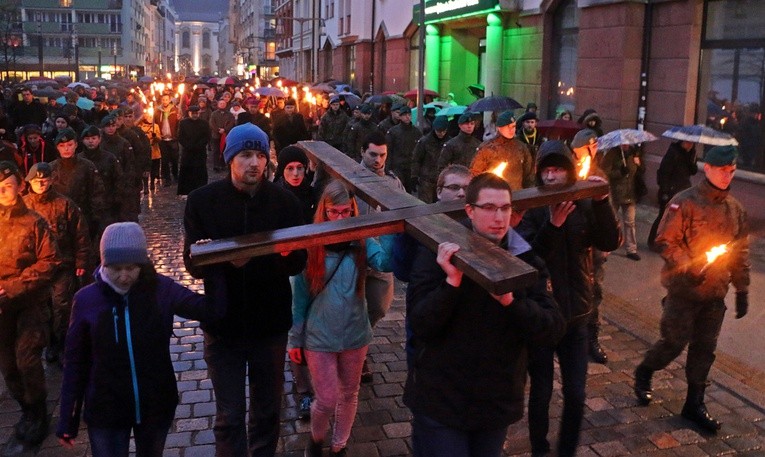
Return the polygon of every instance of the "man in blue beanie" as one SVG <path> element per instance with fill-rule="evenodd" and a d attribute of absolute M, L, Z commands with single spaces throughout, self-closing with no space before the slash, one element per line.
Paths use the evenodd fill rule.
<path fill-rule="evenodd" d="M 635 393 L 639 402 L 646 405 L 652 400 L 651 378 L 654 371 L 663 369 L 688 346 L 686 369 L 688 391 L 682 415 L 704 429 L 713 433 L 720 429 L 721 423 L 711 416 L 703 402 L 710 369 L 715 357 L 716 346 L 726 308 L 724 300 L 731 282 L 736 290 L 735 302 L 736 320 L 744 317 L 748 310 L 748 288 L 750 281 L 750 269 L 747 215 L 741 204 L 728 193 L 736 170 L 737 149 L 732 146 L 717 146 L 706 152 L 704 170 L 706 178 L 695 186 L 678 193 L 670 201 L 660 223 L 655 243 L 665 262 L 661 274 L 662 285 L 667 289 L 660 325 L 660 338 L 647 353 L 635 372 Z M 711 261 L 708 255 L 714 249 L 723 253 Z"/>
<path fill-rule="evenodd" d="M 289 277 L 303 271 L 307 258 L 305 250 L 263 256 L 200 267 L 193 264 L 189 246 L 203 240 L 224 238 L 300 225 L 304 222 L 300 203 L 292 193 L 265 178 L 269 153 L 269 138 L 258 126 L 248 123 L 233 128 L 228 134 L 223 156 L 230 169 L 230 176 L 192 191 L 188 196 L 184 219 L 185 236 L 184 249 L 184 264 L 191 275 L 204 280 L 206 295 L 226 298 L 227 312 L 220 321 L 202 325 L 205 337 L 204 356 L 216 398 L 216 418 L 213 430 L 216 442 L 216 456 L 273 456 L 277 447 L 287 334 L 291 324 L 291 291 Z M 247 377 L 249 377 L 249 424 L 245 391 Z"/>

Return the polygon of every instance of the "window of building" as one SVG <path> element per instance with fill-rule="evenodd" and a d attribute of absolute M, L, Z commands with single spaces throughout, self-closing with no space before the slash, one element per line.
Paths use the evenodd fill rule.
<path fill-rule="evenodd" d="M 73 3 L 73 0 L 59 0 L 59 5 L 62 7 L 71 7 Z"/>
<path fill-rule="evenodd" d="M 553 43 L 553 53 L 551 67 L 551 83 L 555 86 L 551 89 L 548 110 L 551 116 L 556 116 L 565 109 L 574 113 L 576 106 L 576 84 L 578 41 L 579 9 L 575 0 L 563 0 L 554 14 Z"/>
<path fill-rule="evenodd" d="M 190 48 L 190 33 L 188 30 L 184 30 L 183 32 L 182 30 L 182 40 L 181 38 L 182 43 L 181 47 L 184 48 Z"/>
<path fill-rule="evenodd" d="M 765 173 L 765 121 L 762 114 L 762 108 L 765 104 L 765 3 L 742 0 L 705 0 L 704 19 L 701 49 L 696 117 L 697 122 L 733 135 L 739 142 L 738 167 Z"/>
<path fill-rule="evenodd" d="M 210 41 L 211 37 L 209 31 L 205 31 L 202 35 L 202 46 L 205 50 L 210 48 Z"/>
<path fill-rule="evenodd" d="M 346 58 L 346 72 L 347 78 L 351 86 L 355 88 L 356 68 L 356 50 L 354 45 L 346 46 L 346 52 L 345 50 Z"/>

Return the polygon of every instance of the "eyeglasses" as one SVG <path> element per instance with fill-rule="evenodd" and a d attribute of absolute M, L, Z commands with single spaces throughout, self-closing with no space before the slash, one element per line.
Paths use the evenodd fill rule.
<path fill-rule="evenodd" d="M 337 210 L 333 208 L 328 208 L 330 209 L 326 209 L 326 213 L 327 217 L 337 217 L 341 216 L 345 218 L 351 216 L 353 211 L 352 212 L 352 208 L 347 208 L 340 211 Z"/>
<path fill-rule="evenodd" d="M 453 192 L 457 192 L 457 191 L 461 190 L 465 191 L 468 186 L 467 185 L 451 184 L 449 185 L 442 186 L 442 189 L 446 189 Z"/>
<path fill-rule="evenodd" d="M 512 204 L 508 204 L 500 206 L 491 203 L 481 204 L 482 205 L 474 204 L 469 204 L 473 207 L 484 211 L 490 213 L 495 214 L 499 210 L 503 214 L 509 213 L 512 209 Z"/>

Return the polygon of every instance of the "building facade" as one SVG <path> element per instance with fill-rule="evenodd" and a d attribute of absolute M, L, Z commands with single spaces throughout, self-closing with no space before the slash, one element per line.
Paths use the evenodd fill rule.
<path fill-rule="evenodd" d="M 229 7 L 229 40 L 233 45 L 236 56 L 236 74 L 247 79 L 257 76 L 261 79 L 268 80 L 279 75 L 279 64 L 276 55 L 276 28 L 273 4 L 271 0 L 252 1 L 248 0 L 230 0 Z"/>
<path fill-rule="evenodd" d="M 182 13 L 176 27 L 177 71 L 184 76 L 195 75 L 209 75 L 220 74 L 218 65 L 220 57 L 219 48 L 220 17 L 219 13 Z"/>
<path fill-rule="evenodd" d="M 21 23 L 23 55 L 16 60 L 15 70 L 21 79 L 41 74 L 50 77 L 63 74 L 82 79 L 98 76 L 140 76 L 147 73 L 147 69 L 156 69 L 171 62 L 166 58 L 173 55 L 173 34 L 174 14 L 168 0 L 19 0 L 18 7 Z"/>

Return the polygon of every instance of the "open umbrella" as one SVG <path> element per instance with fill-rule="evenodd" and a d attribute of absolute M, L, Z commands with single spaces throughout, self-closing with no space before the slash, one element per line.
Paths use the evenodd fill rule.
<path fill-rule="evenodd" d="M 72 82 L 72 78 L 66 75 L 59 75 L 52 78 L 56 81 L 60 83 L 58 84 L 65 85 L 69 83 Z"/>
<path fill-rule="evenodd" d="M 154 78 L 151 76 L 150 76 L 146 75 L 148 76 L 143 76 L 138 79 L 138 82 L 141 83 L 150 83 L 154 82 Z"/>
<path fill-rule="evenodd" d="M 254 90 L 253 92 L 261 96 L 268 97 L 274 96 L 272 97 L 285 97 L 284 92 L 280 89 L 273 87 L 261 87 Z"/>
<path fill-rule="evenodd" d="M 320 83 L 310 87 L 310 90 L 316 92 L 323 92 L 327 93 L 334 92 L 335 90 L 336 89 L 332 86 L 326 83 Z"/>
<path fill-rule="evenodd" d="M 62 92 L 49 87 L 44 88 L 33 91 L 33 95 L 37 97 L 57 98 L 62 96 L 63 94 Z"/>
<path fill-rule="evenodd" d="M 446 107 L 451 106 L 448 102 L 444 102 L 438 101 L 440 102 L 433 102 L 423 105 L 423 109 L 435 109 L 437 112 Z"/>
<path fill-rule="evenodd" d="M 564 140 L 571 140 L 575 136 L 577 132 L 583 128 L 580 124 L 574 121 L 570 121 L 561 119 L 555 119 L 553 120 L 542 120 L 537 123 L 537 129 L 539 133 L 549 139 Z"/>
<path fill-rule="evenodd" d="M 351 92 L 340 92 L 335 95 L 341 96 L 343 97 L 347 104 L 353 106 L 361 103 L 361 99 L 355 94 Z"/>
<path fill-rule="evenodd" d="M 468 86 L 468 91 L 473 95 L 478 98 L 483 98 L 485 93 L 485 86 L 481 84 L 473 84 Z"/>
<path fill-rule="evenodd" d="M 418 89 L 411 89 L 411 90 L 405 93 L 403 97 L 410 98 L 416 98 L 418 93 Z M 425 89 L 424 92 L 424 96 L 427 97 L 436 97 L 440 94 L 432 90 Z"/>
<path fill-rule="evenodd" d="M 207 79 L 205 82 L 208 84 L 217 84 L 219 78 L 215 77 L 214 77 Z"/>
<path fill-rule="evenodd" d="M 83 82 L 92 86 L 100 86 L 105 84 L 108 80 L 102 78 L 96 77 L 97 78 L 92 78 L 84 80 Z"/>
<path fill-rule="evenodd" d="M 505 96 L 498 96 L 493 95 L 479 99 L 468 106 L 470 110 L 476 112 L 493 111 L 500 112 L 508 110 L 523 108 L 523 106 L 518 102 L 512 98 Z"/>
<path fill-rule="evenodd" d="M 722 146 L 729 145 L 738 146 L 738 141 L 730 135 L 726 133 L 718 131 L 704 125 L 675 126 L 665 131 L 662 136 L 672 139 L 677 140 L 716 146 Z"/>
<path fill-rule="evenodd" d="M 233 77 L 228 76 L 230 77 L 226 77 L 218 78 L 216 82 L 219 85 L 236 85 L 241 84 L 239 80 Z M 210 82 L 209 80 L 208 83 Z"/>
<path fill-rule="evenodd" d="M 374 95 L 366 100 L 365 102 L 374 104 L 389 103 L 393 105 L 398 104 L 406 104 L 406 99 L 399 95 L 394 93 L 395 94 L 378 94 Z"/>
<path fill-rule="evenodd" d="M 448 106 L 442 109 L 436 113 L 436 116 L 454 116 L 463 114 L 467 110 L 467 106 L 458 105 L 456 106 Z"/>
<path fill-rule="evenodd" d="M 629 129 L 620 129 L 608 133 L 597 140 L 598 150 L 607 150 L 624 144 L 629 145 L 634 145 L 657 140 L 657 137 L 649 132 L 643 130 Z"/>
<path fill-rule="evenodd" d="M 76 105 L 80 108 L 84 110 L 89 110 L 94 107 L 94 102 L 89 99 L 84 97 L 80 97 L 77 102 Z M 62 105 L 66 104 L 65 97 L 62 96 L 56 100 L 58 104 Z"/>
<path fill-rule="evenodd" d="M 74 82 L 67 85 L 67 87 L 71 89 L 75 89 L 80 86 L 84 87 L 85 89 L 89 89 L 91 86 L 83 82 Z"/>

